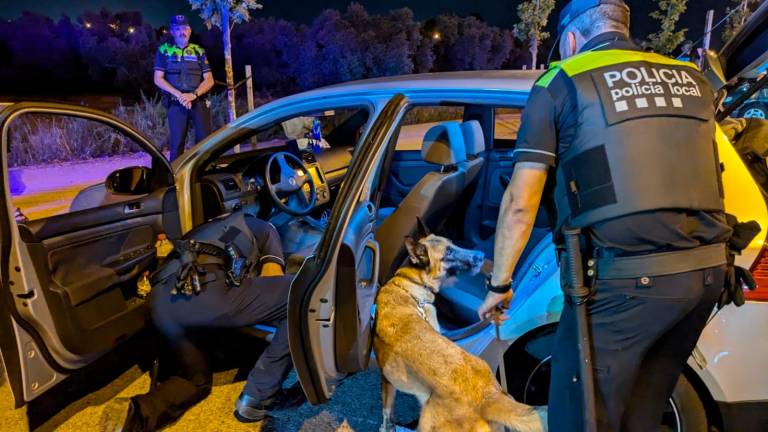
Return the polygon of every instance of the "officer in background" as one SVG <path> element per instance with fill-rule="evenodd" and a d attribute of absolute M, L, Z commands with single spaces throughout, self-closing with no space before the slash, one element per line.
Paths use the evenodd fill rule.
<path fill-rule="evenodd" d="M 175 43 L 164 43 L 158 48 L 154 66 L 154 84 L 164 92 L 164 99 L 168 114 L 170 161 L 176 159 L 184 150 L 189 120 L 193 121 L 195 132 L 195 142 L 202 141 L 211 131 L 210 102 L 204 96 L 215 84 L 204 49 L 198 45 L 190 43 L 191 29 L 185 15 L 175 15 L 170 22 L 170 31 Z"/>
<path fill-rule="evenodd" d="M 512 273 L 528 240 L 543 194 L 552 199 L 556 216 L 554 223 L 555 244 L 562 245 L 562 227 L 581 227 L 583 256 L 592 291 L 586 306 L 592 345 L 597 429 L 601 431 L 659 431 L 662 412 L 682 370 L 724 286 L 726 274 L 726 245 L 731 233 L 724 214 L 721 177 L 716 149 L 713 91 L 695 65 L 642 51 L 629 40 L 629 9 L 622 0 L 572 0 L 561 13 L 559 24 L 561 60 L 536 81 L 525 110 L 514 156 L 516 162 L 513 177 L 504 195 L 496 233 L 494 270 L 487 283 L 490 291 L 477 313 L 487 319 L 498 305 L 510 302 L 513 295 Z M 551 431 L 579 431 L 584 422 L 574 304 L 566 300 L 553 348 L 548 424 Z"/>

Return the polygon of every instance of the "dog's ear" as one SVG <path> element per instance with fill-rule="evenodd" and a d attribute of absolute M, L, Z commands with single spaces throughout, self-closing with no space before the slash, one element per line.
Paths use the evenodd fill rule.
<path fill-rule="evenodd" d="M 417 220 L 417 239 L 422 239 L 427 237 L 430 235 L 429 231 L 427 227 L 424 223 L 421 218 L 417 216 L 416 218 Z"/>
<path fill-rule="evenodd" d="M 423 244 L 409 236 L 405 238 L 405 244 L 409 257 L 410 262 L 415 266 L 419 268 L 428 268 L 430 263 L 428 254 L 427 247 Z"/>

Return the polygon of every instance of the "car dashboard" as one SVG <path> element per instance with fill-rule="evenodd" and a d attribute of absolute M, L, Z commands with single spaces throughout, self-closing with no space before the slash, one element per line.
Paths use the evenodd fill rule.
<path fill-rule="evenodd" d="M 216 216 L 242 208 L 252 213 L 263 217 L 270 214 L 272 209 L 265 179 L 266 162 L 271 155 L 277 151 L 287 151 L 285 147 L 275 147 L 268 150 L 259 150 L 223 156 L 209 166 L 200 181 L 204 216 L 206 220 Z M 324 150 L 317 153 L 309 151 L 291 152 L 297 155 L 312 178 L 316 191 L 315 210 L 329 203 L 345 177 L 352 155 L 353 147 L 339 147 Z M 309 195 L 309 186 L 305 184 L 305 193 Z"/>

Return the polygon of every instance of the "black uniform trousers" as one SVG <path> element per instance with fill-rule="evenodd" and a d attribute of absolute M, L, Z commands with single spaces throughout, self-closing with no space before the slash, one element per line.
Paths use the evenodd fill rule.
<path fill-rule="evenodd" d="M 169 158 L 171 162 L 183 153 L 187 135 L 189 121 L 191 120 L 193 124 L 195 132 L 195 143 L 199 142 L 208 136 L 211 132 L 211 117 L 210 110 L 203 99 L 193 101 L 191 109 L 187 109 L 175 100 L 171 100 L 168 105 L 167 115 L 169 130 L 169 149 L 170 153 Z"/>
<path fill-rule="evenodd" d="M 276 326 L 276 331 L 270 344 L 262 353 L 250 372 L 243 392 L 256 400 L 265 400 L 275 395 L 292 368 L 287 331 L 287 299 L 293 275 L 270 277 L 253 277 L 245 279 L 239 288 L 226 285 L 224 271 L 216 265 L 204 265 L 209 274 L 215 274 L 213 281 L 207 276 L 200 295 L 190 296 L 170 293 L 174 281 L 153 287 L 150 302 L 154 324 L 168 344 L 170 358 L 161 358 L 160 368 L 170 377 L 161 381 L 146 394 L 135 396 L 143 422 L 144 430 L 156 430 L 175 421 L 188 409 L 206 397 L 211 392 L 212 376 L 207 357 L 195 335 L 199 329 L 236 328 L 260 324 Z M 255 236 L 260 247 L 260 256 L 283 258 L 282 248 L 278 240 L 276 231 L 270 225 L 250 218 L 248 224 Z M 175 365 L 172 373 L 167 373 L 168 363 Z"/>
<path fill-rule="evenodd" d="M 644 279 L 598 280 L 595 285 L 593 297 L 587 303 L 589 325 L 593 342 L 593 358 L 597 423 L 599 431 L 659 431 L 664 409 L 687 360 L 693 350 L 723 288 L 726 268 L 722 266 L 672 275 Z M 557 331 L 553 353 L 549 405 L 549 431 L 575 432 L 583 430 L 583 401 L 579 379 L 579 357 L 577 345 L 577 330 L 574 308 L 567 301 Z"/>

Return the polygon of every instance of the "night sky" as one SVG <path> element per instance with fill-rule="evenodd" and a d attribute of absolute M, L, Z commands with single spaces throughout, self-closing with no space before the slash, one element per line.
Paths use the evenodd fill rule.
<path fill-rule="evenodd" d="M 10 0 L 0 0 L 0 17 L 15 18 L 24 10 L 43 13 L 55 18 L 64 12 L 73 18 L 85 10 L 97 10 L 103 7 L 116 11 L 125 10 L 139 10 L 150 23 L 157 26 L 165 23 L 172 14 L 185 13 L 193 19 L 194 27 L 200 28 L 201 24 L 196 15 L 192 13 L 186 0 L 70 0 L 66 1 L 56 0 L 14 1 Z M 417 19 L 427 19 L 443 13 L 453 12 L 459 15 L 477 14 L 492 25 L 509 28 L 516 22 L 516 7 L 519 1 L 511 0 L 428 0 L 422 1 L 410 0 L 359 0 L 370 12 L 378 13 L 401 7 L 409 7 L 415 12 Z M 350 0 L 291 0 L 285 1 L 263 0 L 264 8 L 261 12 L 257 12 L 255 16 L 273 16 L 307 24 L 325 8 L 345 9 Z M 683 16 L 681 25 L 692 29 L 686 37 L 697 40 L 703 30 L 706 11 L 711 8 L 716 9 L 716 21 L 724 15 L 726 6 L 730 4 L 730 0 L 690 0 L 688 12 Z M 643 37 L 648 33 L 656 30 L 653 21 L 646 16 L 654 9 L 656 3 L 649 0 L 628 0 L 628 4 L 632 7 L 633 23 L 633 35 Z M 557 0 L 558 6 L 562 6 L 568 0 Z M 720 41 L 716 36 L 713 41 Z"/>

